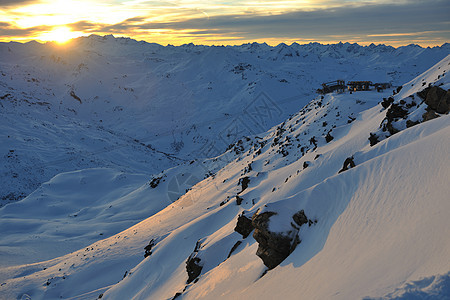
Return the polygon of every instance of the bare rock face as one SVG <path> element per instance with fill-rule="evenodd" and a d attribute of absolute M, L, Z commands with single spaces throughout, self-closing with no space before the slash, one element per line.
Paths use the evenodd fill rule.
<path fill-rule="evenodd" d="M 422 117 L 424 122 L 427 121 L 434 119 L 439 117 L 434 110 L 427 109 L 427 112 L 422 115 Z"/>
<path fill-rule="evenodd" d="M 197 278 L 201 273 L 203 266 L 203 265 L 199 256 L 198 258 L 198 255 L 201 245 L 200 241 L 197 241 L 196 245 L 194 250 L 189 257 L 186 262 L 186 270 L 188 274 L 188 279 L 186 283 L 188 284 L 192 282 L 197 279 Z"/>
<path fill-rule="evenodd" d="M 303 210 L 294 215 L 292 219 L 298 226 L 291 222 L 291 230 L 282 233 L 272 232 L 269 229 L 269 221 L 270 217 L 277 214 L 276 212 L 265 212 L 260 214 L 255 213 L 252 218 L 252 224 L 255 229 L 253 236 L 259 244 L 256 255 L 260 257 L 269 270 L 274 268 L 280 264 L 286 257 L 288 257 L 300 242 L 300 239 L 298 235 L 298 231 L 300 226 L 308 222 Z"/>
<path fill-rule="evenodd" d="M 308 223 L 308 221 L 309 221 L 304 212 L 304 210 L 300 210 L 300 211 L 294 214 L 292 218 L 293 218 L 294 222 L 299 226 L 303 226 L 301 225 Z"/>
<path fill-rule="evenodd" d="M 348 157 L 344 162 L 343 167 L 338 173 L 341 173 L 347 170 L 356 166 L 354 162 L 354 160 L 353 155 L 352 157 Z"/>
<path fill-rule="evenodd" d="M 246 217 L 242 214 L 243 215 L 239 215 L 238 218 L 236 226 L 233 230 L 239 233 L 245 238 L 252 232 L 254 228 L 252 224 L 252 220 Z"/>
<path fill-rule="evenodd" d="M 433 110 L 440 114 L 445 114 L 449 112 L 450 110 L 450 91 L 446 91 L 440 87 L 434 86 L 430 87 L 426 93 L 425 102 L 428 105 L 429 109 Z"/>

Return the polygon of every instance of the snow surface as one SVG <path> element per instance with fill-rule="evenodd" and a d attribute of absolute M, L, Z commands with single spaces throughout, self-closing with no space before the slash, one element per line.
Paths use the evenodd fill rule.
<path fill-rule="evenodd" d="M 370 46 L 362 47 L 352 44 L 322 45 L 316 44 L 269 47 L 263 44 L 250 44 L 237 47 L 207 47 L 190 45 L 167 47 L 124 39 L 92 36 L 75 40 L 77 47 L 63 50 L 49 44 L 0 44 L 3 53 L 1 87 L 10 95 L 1 100 L 2 126 L 10 137 L 2 137 L 4 174 L 26 166 L 29 172 L 17 171 L 19 181 L 5 175 L 4 191 L 18 193 L 22 183 L 28 182 L 25 199 L 0 207 L 0 222 L 3 233 L 0 237 L 0 298 L 11 299 L 111 299 L 170 299 L 180 292 L 178 299 L 266 299 L 276 297 L 292 299 L 445 299 L 449 297 L 450 246 L 448 217 L 450 124 L 449 115 L 406 128 L 371 147 L 368 140 L 369 133 L 378 131 L 387 113 L 379 103 L 393 91 L 313 95 L 320 82 L 339 78 L 390 81 L 404 87 L 394 100 L 399 101 L 418 92 L 423 81 L 448 88 L 449 78 L 437 75 L 448 72 L 450 59 L 448 45 L 436 48 Z M 256 212 L 273 211 L 269 226 L 271 231 L 283 233 L 291 229 L 291 215 L 302 209 L 316 224 L 302 226 L 299 232 L 301 243 L 279 266 L 269 271 L 255 254 L 258 245 L 251 235 L 244 239 L 234 228 L 240 213 L 250 217 Z M 265 92 L 276 116 L 248 127 L 230 140 L 228 150 L 220 135 L 230 127 L 251 116 L 252 110 L 247 109 L 260 91 Z M 187 284 L 186 261 L 196 247 L 203 268 L 197 282 Z M 204 145 L 217 140 L 225 145 L 213 151 L 202 152 Z M 354 157 L 355 167 L 338 174 L 346 158 Z M 151 255 L 144 259 L 144 247 L 154 242 Z M 277 101 L 297 95 L 300 90 L 304 94 L 293 101 Z M 240 183 L 245 176 L 251 181 L 245 190 Z M 53 163 L 55 153 L 60 153 L 60 163 Z M 240 244 L 231 255 L 230 250 L 239 240 Z M 34 104 L 47 98 L 48 105 Z M 73 90 L 82 103 L 69 94 Z M 237 206 L 236 195 L 244 200 Z"/>

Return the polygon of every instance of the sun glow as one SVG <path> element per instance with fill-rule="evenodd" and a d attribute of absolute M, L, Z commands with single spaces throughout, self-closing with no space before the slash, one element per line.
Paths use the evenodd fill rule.
<path fill-rule="evenodd" d="M 59 44 L 63 44 L 74 38 L 81 36 L 79 33 L 71 31 L 68 27 L 63 26 L 61 27 L 57 27 L 52 30 L 41 35 L 37 38 L 43 41 L 53 41 Z"/>

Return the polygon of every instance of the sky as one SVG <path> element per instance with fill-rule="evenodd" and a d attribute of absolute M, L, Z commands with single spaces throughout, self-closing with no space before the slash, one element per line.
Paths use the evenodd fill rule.
<path fill-rule="evenodd" d="M 32 40 L 65 42 L 69 39 L 92 34 L 122 36 L 165 45 L 169 44 L 178 45 L 189 43 L 209 45 L 238 45 L 250 42 L 265 42 L 271 45 L 276 45 L 283 42 L 289 44 L 294 42 L 301 43 L 318 42 L 322 43 L 355 42 L 364 45 L 372 43 L 391 45 L 396 47 L 414 43 L 425 47 L 440 45 L 450 41 L 450 0 L 317 0 L 211 0 L 207 1 L 191 0 L 110 0 L 0 0 L 0 42 L 14 41 L 25 42 Z"/>

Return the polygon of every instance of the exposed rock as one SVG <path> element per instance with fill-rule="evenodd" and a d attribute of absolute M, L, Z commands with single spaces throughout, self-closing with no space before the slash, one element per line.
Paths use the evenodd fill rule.
<path fill-rule="evenodd" d="M 188 274 L 188 278 L 187 283 L 188 284 L 194 281 L 200 274 L 204 265 L 201 262 L 201 260 L 198 256 L 198 252 L 200 248 L 201 244 L 200 241 L 197 241 L 195 248 L 193 252 L 189 257 L 186 262 L 186 269 Z"/>
<path fill-rule="evenodd" d="M 348 157 L 344 162 L 343 167 L 338 173 L 344 172 L 345 171 L 356 166 L 354 162 L 354 160 L 353 155 L 352 157 Z"/>
<path fill-rule="evenodd" d="M 250 180 L 248 176 L 246 176 L 241 178 L 240 177 L 238 184 L 239 185 L 241 185 L 242 189 L 239 193 L 239 194 L 243 192 L 246 188 L 247 190 L 248 185 L 250 182 Z"/>
<path fill-rule="evenodd" d="M 385 123 L 383 125 L 383 131 L 387 131 L 392 135 L 398 132 L 399 130 L 394 127 L 393 123 L 397 121 L 401 118 L 406 118 L 408 114 L 408 111 L 404 109 L 403 108 L 400 104 L 395 104 L 395 103 L 390 106 L 386 113 Z"/>
<path fill-rule="evenodd" d="M 70 96 L 74 98 L 76 100 L 80 102 L 78 103 L 82 103 L 82 100 L 77 96 L 73 90 L 71 91 L 70 92 Z"/>
<path fill-rule="evenodd" d="M 147 246 L 145 247 L 144 248 L 145 252 L 144 254 L 144 258 L 145 258 L 151 255 L 152 253 L 152 249 L 155 244 L 155 243 L 154 239 L 151 239 L 151 240 Z"/>
<path fill-rule="evenodd" d="M 402 108 L 399 104 L 392 104 L 390 108 L 388 110 L 386 114 L 386 117 L 389 123 L 390 122 L 395 121 L 399 119 L 400 118 L 404 118 L 407 116 L 408 112 Z"/>
<path fill-rule="evenodd" d="M 293 217 L 292 217 L 294 221 L 298 226 L 302 226 L 304 224 L 308 223 L 308 219 L 305 214 L 304 211 L 305 210 L 300 210 L 300 211 L 293 215 Z"/>
<path fill-rule="evenodd" d="M 383 101 L 381 103 L 382 107 L 385 109 L 389 107 L 394 101 L 394 98 L 392 97 L 388 97 L 390 98 L 385 99 L 387 98 L 383 98 Z"/>
<path fill-rule="evenodd" d="M 229 258 L 232 254 L 242 242 L 241 241 L 237 241 L 233 246 L 228 255 L 227 258 Z"/>
<path fill-rule="evenodd" d="M 252 220 L 246 217 L 242 214 L 243 215 L 239 215 L 238 218 L 236 226 L 233 230 L 239 233 L 245 238 L 252 232 L 254 228 L 252 224 Z"/>
<path fill-rule="evenodd" d="M 150 187 L 152 188 L 156 188 L 159 184 L 162 178 L 162 176 L 160 177 L 156 177 L 152 178 L 152 179 L 149 183 Z"/>
<path fill-rule="evenodd" d="M 429 87 L 425 88 L 425 89 L 418 92 L 417 93 L 418 96 L 423 100 L 425 100 L 428 92 L 429 91 L 431 87 Z"/>
<path fill-rule="evenodd" d="M 335 137 L 331 136 L 332 135 L 328 132 L 326 136 L 325 135 L 325 139 L 327 143 L 331 142 L 334 138 Z"/>
<path fill-rule="evenodd" d="M 406 122 L 406 126 L 407 128 L 411 127 L 420 123 L 420 121 L 415 121 L 407 120 Z"/>
<path fill-rule="evenodd" d="M 437 112 L 437 113 L 444 114 L 448 113 L 450 110 L 450 91 L 446 91 L 440 87 L 434 86 L 428 90 L 425 101 L 429 108 Z"/>
<path fill-rule="evenodd" d="M 303 169 L 305 169 L 309 166 L 308 162 L 305 161 L 303 164 Z"/>
<path fill-rule="evenodd" d="M 259 244 L 256 254 L 258 256 L 262 259 L 264 264 L 270 269 L 274 268 L 282 262 L 295 248 L 300 241 L 298 234 L 298 229 L 292 228 L 291 231 L 284 233 L 277 233 L 269 231 L 269 218 L 277 213 L 274 212 L 265 212 L 261 214 L 255 213 L 252 218 L 252 223 L 255 228 L 253 236 Z"/>
<path fill-rule="evenodd" d="M 241 205 L 241 204 L 244 199 L 243 198 L 238 196 L 237 194 L 236 197 L 236 203 L 237 205 Z"/>
<path fill-rule="evenodd" d="M 370 133 L 370 135 L 368 139 L 369 139 L 370 145 L 370 146 L 374 146 L 375 145 L 379 142 L 378 137 L 376 134 Z"/>
<path fill-rule="evenodd" d="M 439 117 L 436 113 L 435 111 L 430 109 L 431 110 L 427 110 L 427 112 L 422 115 L 423 119 L 424 122 L 430 120 L 434 119 L 438 117 Z"/>

